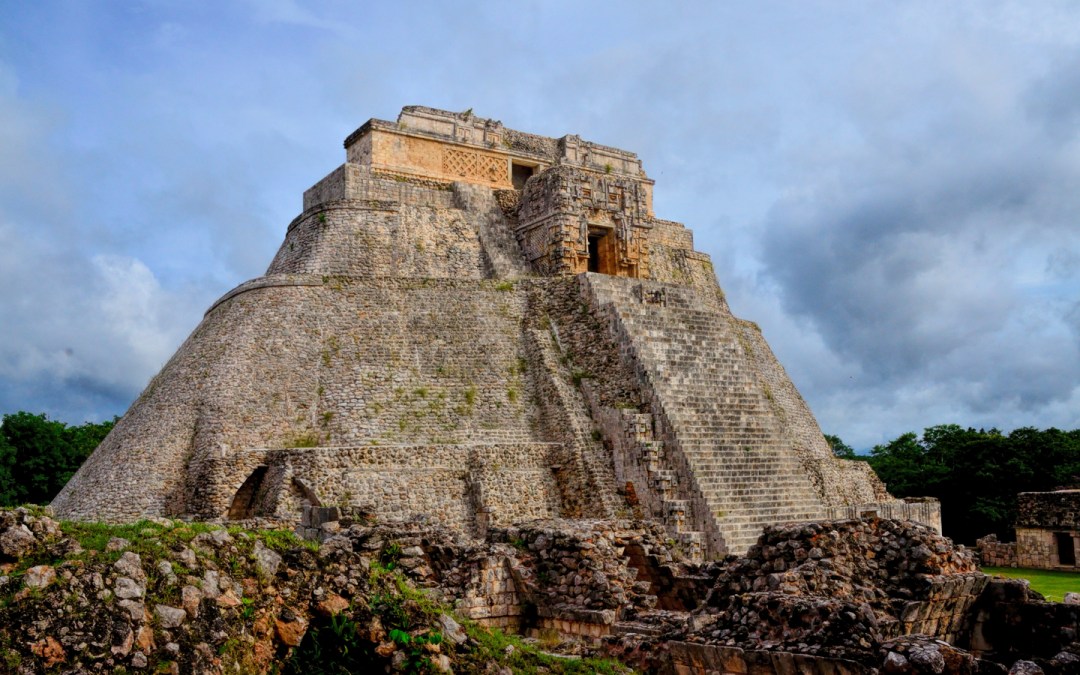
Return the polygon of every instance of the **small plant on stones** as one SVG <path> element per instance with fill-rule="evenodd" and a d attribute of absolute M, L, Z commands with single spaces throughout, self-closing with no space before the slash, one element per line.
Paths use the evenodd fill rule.
<path fill-rule="evenodd" d="M 440 632 L 431 632 L 426 634 L 414 635 L 399 629 L 394 629 L 389 632 L 389 637 L 407 656 L 404 671 L 409 672 L 417 672 L 430 669 L 432 665 L 424 645 L 440 645 L 444 639 Z"/>

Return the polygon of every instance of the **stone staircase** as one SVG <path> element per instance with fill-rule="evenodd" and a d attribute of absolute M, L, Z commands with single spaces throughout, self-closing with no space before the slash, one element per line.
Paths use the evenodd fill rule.
<path fill-rule="evenodd" d="M 643 477 L 649 492 L 647 503 L 651 508 L 653 517 L 659 519 L 691 560 L 701 560 L 705 550 L 705 533 L 699 530 L 693 530 L 690 501 L 682 498 L 681 487 L 677 470 L 670 469 L 663 442 L 654 439 L 652 414 L 639 412 L 635 410 L 620 410 L 623 447 L 628 456 L 623 460 L 633 462 L 640 471 L 636 474 Z"/>
<path fill-rule="evenodd" d="M 674 481 L 694 487 L 706 503 L 728 552 L 742 554 L 755 542 L 765 524 L 824 518 L 825 508 L 813 490 L 799 460 L 792 451 L 768 402 L 768 391 L 758 384 L 729 317 L 709 308 L 697 298 L 694 288 L 593 274 L 583 275 L 583 290 L 595 308 L 608 317 L 624 359 L 630 359 L 653 397 L 652 406 L 663 441 L 662 449 L 645 446 L 642 452 L 671 455 L 669 464 L 687 466 L 690 476 L 657 469 L 655 488 L 662 496 Z"/>

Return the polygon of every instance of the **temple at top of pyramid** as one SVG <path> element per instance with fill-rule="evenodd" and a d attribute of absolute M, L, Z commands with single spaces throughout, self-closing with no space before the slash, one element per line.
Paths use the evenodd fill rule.
<path fill-rule="evenodd" d="M 692 557 L 744 552 L 766 524 L 831 517 L 890 516 L 941 526 L 937 502 L 894 500 L 865 463 L 834 458 L 816 422 L 755 324 L 731 315 L 707 254 L 694 250 L 691 230 L 653 215 L 652 185 L 635 154 L 567 136 L 556 139 L 518 132 L 472 114 L 407 106 L 395 122 L 371 120 L 345 140 L 346 162 L 304 193 L 303 206 L 266 273 L 224 294 L 52 504 L 62 518 L 128 521 L 154 515 L 216 520 L 297 519 L 304 506 L 359 506 L 388 521 L 426 515 L 469 536 L 482 536 L 492 527 L 546 518 L 640 518 L 660 521 Z"/>

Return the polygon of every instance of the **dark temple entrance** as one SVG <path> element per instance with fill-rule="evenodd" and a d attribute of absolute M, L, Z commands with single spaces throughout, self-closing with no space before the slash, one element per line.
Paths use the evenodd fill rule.
<path fill-rule="evenodd" d="M 523 189 L 527 180 L 534 174 L 534 167 L 520 164 L 515 162 L 511 164 L 511 181 L 514 189 L 519 190 Z"/>
<path fill-rule="evenodd" d="M 615 258 L 616 258 L 614 229 L 609 228 L 590 228 L 588 235 L 588 271 L 605 274 L 616 274 Z"/>
<path fill-rule="evenodd" d="M 1062 566 L 1076 566 L 1076 559 L 1072 534 L 1066 533 L 1055 533 L 1055 541 L 1058 553 L 1058 563 Z"/>

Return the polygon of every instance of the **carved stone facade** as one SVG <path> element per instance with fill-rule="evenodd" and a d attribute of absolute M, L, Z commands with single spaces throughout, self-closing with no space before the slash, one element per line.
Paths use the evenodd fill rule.
<path fill-rule="evenodd" d="M 648 240 L 652 218 L 652 180 L 647 178 L 635 154 L 585 141 L 574 135 L 551 139 L 505 129 L 500 122 L 476 117 L 470 113 L 455 114 L 421 107 L 407 107 L 395 123 L 372 119 L 345 141 L 348 163 L 369 169 L 373 175 L 444 186 L 460 181 L 498 189 L 523 190 L 515 234 L 534 270 L 544 275 L 571 275 L 590 271 L 609 275 L 648 278 Z"/>
<path fill-rule="evenodd" d="M 53 503 L 63 518 L 129 521 L 161 514 L 209 519 L 296 518 L 304 505 L 364 507 L 385 521 L 426 515 L 464 534 L 480 537 L 490 528 L 542 518 L 639 517 L 658 522 L 691 556 L 744 552 L 767 524 L 822 518 L 831 513 L 889 513 L 938 525 L 937 504 L 908 505 L 893 499 L 864 463 L 835 459 L 808 408 L 754 324 L 732 317 L 707 255 L 695 250 L 690 229 L 652 214 L 652 184 L 634 154 L 567 136 L 556 139 L 518 132 L 473 115 L 410 106 L 393 122 L 371 120 L 345 141 L 347 162 L 304 193 L 303 207 L 264 276 L 242 284 L 222 297 Z"/>

